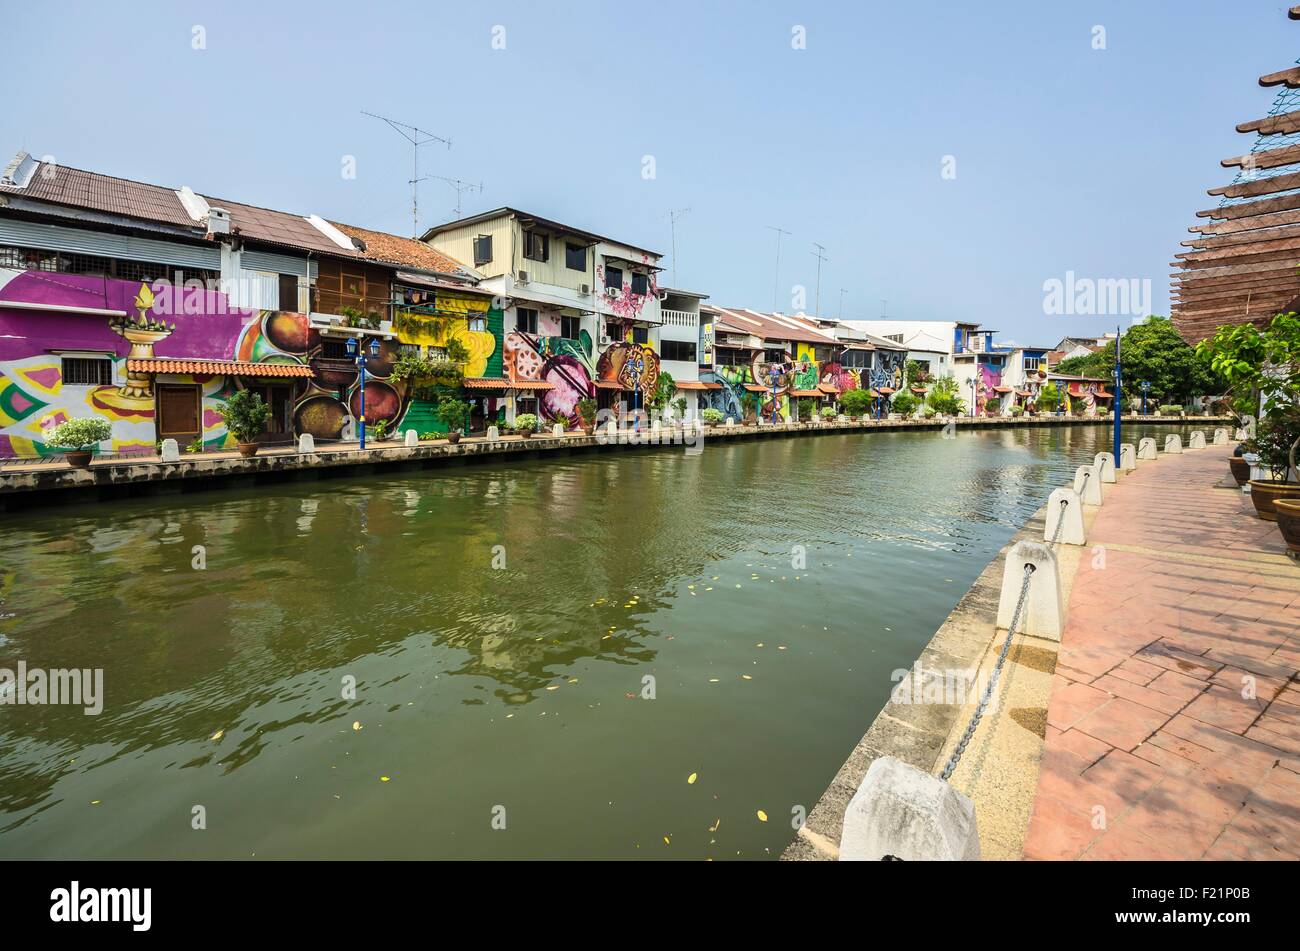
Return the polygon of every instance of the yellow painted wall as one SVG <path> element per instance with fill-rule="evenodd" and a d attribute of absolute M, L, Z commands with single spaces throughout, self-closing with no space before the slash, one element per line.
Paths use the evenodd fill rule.
<path fill-rule="evenodd" d="M 516 270 L 514 263 L 516 252 L 513 243 L 514 233 L 510 216 L 503 214 L 497 218 L 449 229 L 434 236 L 428 243 L 436 249 L 488 277 L 496 277 Z M 481 235 L 491 235 L 493 239 L 493 259 L 489 264 L 474 266 L 474 239 Z"/>

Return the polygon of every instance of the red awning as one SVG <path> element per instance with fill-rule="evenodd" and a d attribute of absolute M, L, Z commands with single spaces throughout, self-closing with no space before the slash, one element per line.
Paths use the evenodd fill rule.
<path fill-rule="evenodd" d="M 819 390 L 792 390 L 789 395 L 798 398 L 819 398 L 823 396 L 822 392 Z"/>
<path fill-rule="evenodd" d="M 770 393 L 772 392 L 770 388 L 761 386 L 754 384 L 745 384 L 745 389 L 751 392 L 762 393 Z"/>
<path fill-rule="evenodd" d="M 993 387 L 994 391 L 1001 394 L 1012 392 L 1012 388 L 1009 386 L 998 385 Z"/>
<path fill-rule="evenodd" d="M 721 389 L 721 384 L 715 383 L 710 383 L 696 380 L 698 381 L 674 381 L 675 389 L 685 391 L 700 391 L 716 389 Z"/>
<path fill-rule="evenodd" d="M 259 363 L 240 361 L 152 358 L 134 358 L 127 361 L 128 371 L 161 374 L 175 374 L 215 376 L 219 375 L 253 377 L 312 377 L 312 371 L 309 366 L 301 364 L 271 363 Z"/>
<path fill-rule="evenodd" d="M 496 378 L 464 378 L 463 385 L 468 389 L 504 390 L 510 385 L 508 380 Z"/>
<path fill-rule="evenodd" d="M 617 381 L 595 380 L 594 385 L 597 389 L 616 390 L 622 389 L 622 387 Z"/>
<path fill-rule="evenodd" d="M 926 393 L 926 388 L 923 386 L 912 386 L 910 388 L 912 393 L 922 395 Z"/>
<path fill-rule="evenodd" d="M 895 389 L 891 387 L 880 387 L 878 390 L 879 394 L 886 395 L 894 393 Z"/>
<path fill-rule="evenodd" d="M 531 380 L 516 380 L 507 382 L 507 388 L 509 389 L 537 391 L 552 390 L 555 386 L 550 382 Z"/>
<path fill-rule="evenodd" d="M 823 393 L 829 395 L 839 395 L 840 391 L 839 388 L 833 385 L 823 383 L 817 388 Z"/>

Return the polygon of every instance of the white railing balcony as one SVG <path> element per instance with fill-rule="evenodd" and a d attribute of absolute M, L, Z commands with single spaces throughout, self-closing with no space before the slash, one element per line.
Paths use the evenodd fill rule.
<path fill-rule="evenodd" d="M 665 325 L 688 327 L 697 327 L 699 323 L 699 316 L 698 312 L 663 309 L 661 310 L 662 322 Z"/>

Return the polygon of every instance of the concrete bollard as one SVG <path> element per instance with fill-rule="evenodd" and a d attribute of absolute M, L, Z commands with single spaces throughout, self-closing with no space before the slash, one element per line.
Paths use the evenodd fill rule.
<path fill-rule="evenodd" d="M 298 439 L 298 452 L 304 454 L 310 454 L 315 452 L 314 437 L 311 433 L 302 433 Z"/>
<path fill-rule="evenodd" d="M 1228 433 L 1226 428 L 1215 428 L 1213 435 L 1213 445 L 1224 445 L 1228 443 Z"/>
<path fill-rule="evenodd" d="M 841 861 L 879 861 L 887 857 L 911 861 L 945 861 L 978 860 L 980 856 L 974 804 L 970 799 L 942 780 L 891 756 L 883 756 L 874 760 L 845 810 L 839 855 Z"/>
<path fill-rule="evenodd" d="M 404 434 L 404 446 L 407 448 L 416 448 L 419 444 L 419 437 L 417 433 L 414 429 L 407 429 Z"/>
<path fill-rule="evenodd" d="M 565 427 L 560 423 L 555 423 L 552 428 L 552 434 L 556 437 L 563 437 L 565 434 Z"/>
<path fill-rule="evenodd" d="M 167 438 L 162 441 L 160 453 L 161 461 L 166 462 L 178 462 L 180 458 L 178 443 L 174 438 Z"/>
<path fill-rule="evenodd" d="M 1204 432 L 1199 430 L 1191 433 L 1189 439 L 1187 448 L 1190 450 L 1203 449 L 1206 447 L 1205 436 Z"/>
<path fill-rule="evenodd" d="M 618 434 L 618 428 L 617 421 L 611 417 L 606 424 L 606 431 L 607 435 L 617 438 Z"/>
<path fill-rule="evenodd" d="M 1071 488 L 1063 487 L 1053 491 L 1048 500 L 1044 533 L 1044 541 L 1051 543 L 1054 537 L 1059 544 L 1083 545 L 1086 543 L 1082 501 L 1079 495 Z"/>
<path fill-rule="evenodd" d="M 1098 471 L 1101 483 L 1117 483 L 1115 460 L 1111 452 L 1100 452 L 1095 455 L 1094 466 Z"/>
<path fill-rule="evenodd" d="M 1073 490 L 1081 499 L 1084 505 L 1098 506 L 1102 505 L 1102 493 L 1101 480 L 1095 465 L 1091 466 L 1078 466 L 1073 484 Z"/>
<path fill-rule="evenodd" d="M 497 442 L 500 438 L 499 428 L 495 425 L 490 425 L 487 430 L 486 437 L 489 442 Z"/>
<path fill-rule="evenodd" d="M 1144 437 L 1139 441 L 1137 458 L 1141 461 L 1148 461 L 1157 459 L 1157 455 L 1156 440 L 1152 437 Z"/>
<path fill-rule="evenodd" d="M 1137 467 L 1137 451 L 1134 445 L 1130 443 L 1121 444 L 1121 453 L 1119 463 L 1119 471 L 1124 472 L 1134 471 Z"/>
<path fill-rule="evenodd" d="M 1034 566 L 1023 608 L 1017 622 L 1017 630 L 1029 636 L 1059 641 L 1064 627 L 1064 607 L 1057 561 L 1049 546 L 1043 543 L 1023 541 L 1016 544 L 1007 555 L 998 610 L 997 625 L 999 629 L 1009 629 L 1024 580 L 1026 564 Z"/>
<path fill-rule="evenodd" d="M 1181 436 L 1177 434 L 1167 434 L 1165 441 L 1164 452 L 1167 454 L 1181 454 L 1183 450 Z"/>

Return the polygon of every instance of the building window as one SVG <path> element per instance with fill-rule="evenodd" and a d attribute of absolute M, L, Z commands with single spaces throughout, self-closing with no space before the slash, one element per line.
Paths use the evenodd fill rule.
<path fill-rule="evenodd" d="M 577 316 L 561 316 L 560 321 L 560 336 L 565 339 L 574 340 L 579 339 L 579 335 L 581 322 L 581 318 Z"/>
<path fill-rule="evenodd" d="M 279 310 L 297 312 L 299 296 L 299 278 L 295 275 L 279 274 Z"/>
<path fill-rule="evenodd" d="M 899 343 L 903 343 L 903 334 L 899 333 L 900 334 L 888 334 L 884 335 L 884 339 L 887 339 Z"/>
<path fill-rule="evenodd" d="M 493 249 L 492 244 L 493 240 L 491 235 L 479 235 L 474 239 L 473 246 L 474 265 L 477 267 L 491 262 L 493 258 Z"/>
<path fill-rule="evenodd" d="M 1024 359 L 1024 368 L 1026 372 L 1034 372 L 1038 370 L 1042 364 L 1042 358 L 1038 357 L 1030 357 L 1026 356 Z"/>
<path fill-rule="evenodd" d="M 472 316 L 467 318 L 467 322 L 468 330 L 474 332 L 487 332 L 487 321 L 485 317 L 481 316 Z"/>
<path fill-rule="evenodd" d="M 605 273 L 605 287 L 620 290 L 623 288 L 623 273 L 622 269 L 613 267 L 607 267 Z"/>
<path fill-rule="evenodd" d="M 764 351 L 764 361 L 770 363 L 785 363 L 789 358 L 787 352 L 782 349 L 768 349 Z"/>
<path fill-rule="evenodd" d="M 112 362 L 109 358 L 93 357 L 65 357 L 61 357 L 61 370 L 62 384 L 66 386 L 89 386 L 110 385 L 112 381 Z"/>
<path fill-rule="evenodd" d="M 321 357 L 325 359 L 338 360 L 352 360 L 347 351 L 346 339 L 330 338 L 324 338 L 321 343 Z"/>
<path fill-rule="evenodd" d="M 618 341 L 622 340 L 622 328 L 620 323 L 616 322 L 608 322 L 606 325 L 606 336 L 612 341 Z"/>
<path fill-rule="evenodd" d="M 632 332 L 633 342 L 639 344 L 647 344 L 649 341 L 649 331 L 647 327 L 639 326 L 634 326 Z"/>
<path fill-rule="evenodd" d="M 549 240 L 548 236 L 529 231 L 525 231 L 523 235 L 523 256 L 527 259 L 542 262 L 549 261 Z"/>
<path fill-rule="evenodd" d="M 566 242 L 566 268 L 585 272 L 587 268 L 587 247 Z"/>
<path fill-rule="evenodd" d="M 427 352 L 427 356 L 429 360 L 436 361 L 448 361 L 448 350 L 444 347 L 429 346 Z"/>
<path fill-rule="evenodd" d="M 662 360 L 668 360 L 688 362 L 694 362 L 696 358 L 696 344 L 692 342 L 673 340 L 662 340 L 660 346 L 660 355 Z"/>
<path fill-rule="evenodd" d="M 634 272 L 631 276 L 631 289 L 633 294 L 643 296 L 647 295 L 649 290 L 648 279 L 648 275 Z"/>
<path fill-rule="evenodd" d="M 398 356 L 408 356 L 419 357 L 421 354 L 421 348 L 419 344 L 404 343 L 398 344 Z"/>
<path fill-rule="evenodd" d="M 515 327 L 517 331 L 535 335 L 538 333 L 538 312 L 536 309 L 524 308 L 516 308 L 516 318 Z"/>

